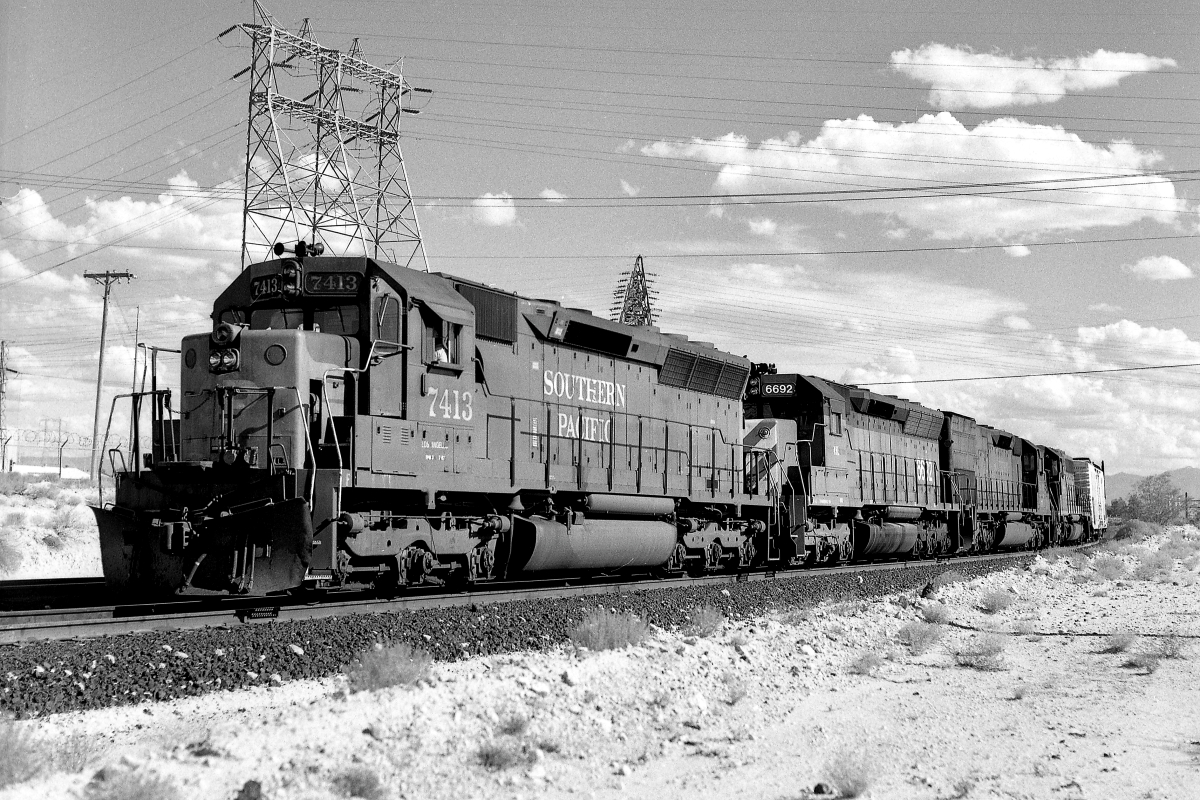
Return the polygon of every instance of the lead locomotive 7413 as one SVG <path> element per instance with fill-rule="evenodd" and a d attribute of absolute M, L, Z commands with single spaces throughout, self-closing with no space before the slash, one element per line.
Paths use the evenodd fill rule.
<path fill-rule="evenodd" d="M 325 257 L 303 242 L 243 271 L 213 304 L 213 330 L 183 338 L 180 397 L 161 389 L 133 395 L 134 419 L 149 407 L 153 445 L 127 462 L 110 453 L 117 482 L 115 503 L 96 510 L 106 582 L 115 590 L 149 594 L 270 594 L 299 589 L 479 582 L 559 573 L 684 572 L 788 567 L 850 559 L 1032 547 L 1099 536 L 1105 527 L 1102 468 L 957 415 L 806 376 L 788 375 L 651 326 L 626 326 L 547 300 L 522 297 L 473 282 L 360 257 Z"/>
<path fill-rule="evenodd" d="M 471 282 L 359 257 L 319 257 L 303 244 L 243 271 L 214 303 L 212 331 L 184 337 L 178 419 L 172 419 L 172 398 L 159 391 L 152 402 L 154 447 L 117 471 L 116 504 L 98 511 L 105 577 L 113 588 L 152 592 L 265 594 L 299 588 L 475 581 L 558 572 L 750 568 L 778 541 L 778 454 L 742 445 L 742 396 L 751 365 L 744 359 L 649 327 L 629 328 L 547 300 L 528 299 Z M 762 478 L 748 491 L 745 460 L 760 461 Z"/>

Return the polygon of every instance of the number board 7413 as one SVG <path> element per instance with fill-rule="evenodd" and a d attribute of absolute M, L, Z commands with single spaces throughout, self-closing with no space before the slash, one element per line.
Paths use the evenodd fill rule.
<path fill-rule="evenodd" d="M 306 294 L 315 295 L 356 295 L 359 289 L 360 275 L 353 273 L 329 272 L 307 272 L 305 276 L 304 286 Z"/>

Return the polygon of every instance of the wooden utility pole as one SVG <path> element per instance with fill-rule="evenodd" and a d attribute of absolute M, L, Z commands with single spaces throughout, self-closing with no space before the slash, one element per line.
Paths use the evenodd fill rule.
<path fill-rule="evenodd" d="M 91 477 L 94 481 L 99 473 L 100 465 L 98 461 L 101 400 L 103 383 L 106 334 L 109 300 L 112 284 L 124 281 L 131 281 L 137 277 L 131 273 L 106 271 L 102 273 L 84 273 L 84 278 L 92 280 L 104 287 L 102 322 L 94 416 L 94 420 L 90 466 Z"/>
<path fill-rule="evenodd" d="M 6 420 L 5 411 L 7 375 L 9 371 L 7 355 L 8 346 L 6 341 L 0 341 L 0 472 L 7 470 L 7 445 L 9 438 L 6 434 Z"/>

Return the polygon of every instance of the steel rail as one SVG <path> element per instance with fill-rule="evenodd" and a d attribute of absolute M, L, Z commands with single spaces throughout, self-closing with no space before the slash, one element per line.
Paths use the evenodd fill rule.
<path fill-rule="evenodd" d="M 188 600 L 82 608 L 10 612 L 0 615 L 0 644 L 103 636 L 138 632 L 219 627 L 275 620 L 319 619 L 344 615 L 424 610 L 483 603 L 500 603 L 527 600 L 620 595 L 655 589 L 718 585 L 775 580 L 800 580 L 847 573 L 904 570 L 922 567 L 1030 558 L 1043 550 L 903 561 L 895 561 L 804 569 L 727 573 L 697 577 L 621 579 L 599 582 L 573 582 L 567 579 L 535 581 L 535 585 L 509 583 L 490 590 L 456 591 L 450 592 L 431 590 L 403 597 L 383 598 L 376 597 L 316 602 L 299 597 L 222 598 L 215 606 L 213 600 Z M 194 606 L 183 611 L 169 610 L 178 605 Z"/>

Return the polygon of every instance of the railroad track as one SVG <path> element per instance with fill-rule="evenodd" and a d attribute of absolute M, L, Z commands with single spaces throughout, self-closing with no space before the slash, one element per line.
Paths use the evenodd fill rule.
<path fill-rule="evenodd" d="M 0 612 L 6 612 L 72 606 L 100 604 L 104 602 L 106 593 L 104 579 L 99 577 L 6 581 L 0 581 Z"/>
<path fill-rule="evenodd" d="M 235 625 L 274 620 L 314 619 L 355 614 L 423 610 L 486 603 L 625 594 L 642 590 L 766 581 L 803 580 L 832 574 L 906 569 L 997 560 L 1016 560 L 1034 555 L 1029 551 L 938 559 L 881 562 L 799 570 L 764 571 L 664 579 L 646 577 L 583 581 L 579 579 L 496 584 L 485 590 L 450 592 L 433 588 L 393 598 L 370 596 L 329 597 L 322 603 L 300 597 L 260 598 L 222 598 L 188 599 L 153 603 L 104 605 L 74 608 L 18 610 L 0 615 L 0 644 L 37 640 L 85 638 L 154 630 L 173 630 Z"/>

